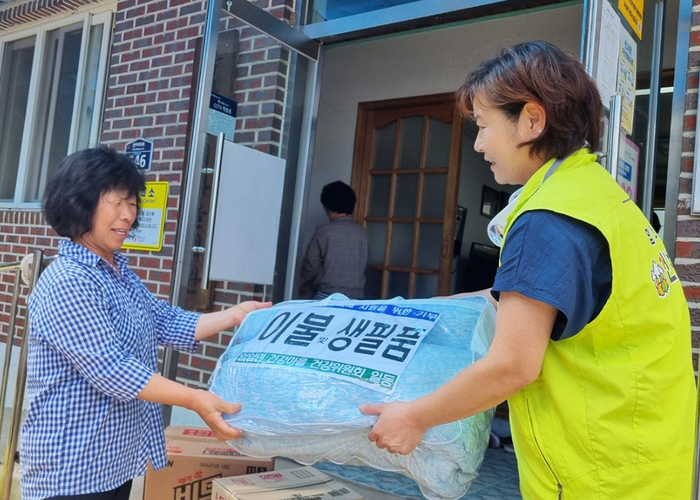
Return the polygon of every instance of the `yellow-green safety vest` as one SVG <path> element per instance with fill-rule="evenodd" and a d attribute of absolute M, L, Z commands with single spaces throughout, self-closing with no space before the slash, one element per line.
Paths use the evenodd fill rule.
<path fill-rule="evenodd" d="M 574 153 L 552 170 L 554 159 L 547 163 L 527 182 L 506 225 L 503 242 L 517 217 L 529 210 L 550 210 L 595 226 L 608 241 L 612 266 L 612 293 L 598 316 L 573 337 L 548 343 L 540 375 L 535 381 L 509 399 L 513 443 L 517 455 L 522 495 L 525 500 L 640 500 L 689 500 L 693 470 L 696 394 L 692 361 L 689 311 L 680 281 L 661 240 L 635 204 L 599 164 L 587 148 Z"/>

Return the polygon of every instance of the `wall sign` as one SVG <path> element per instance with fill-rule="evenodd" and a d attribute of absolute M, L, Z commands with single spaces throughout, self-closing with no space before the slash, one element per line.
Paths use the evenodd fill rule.
<path fill-rule="evenodd" d="M 620 150 L 618 166 L 618 176 L 617 181 L 634 202 L 636 200 L 639 157 L 640 148 L 623 134 L 623 136 L 620 141 Z"/>
<path fill-rule="evenodd" d="M 164 224 L 166 215 L 169 186 L 168 182 L 161 181 L 157 182 L 146 182 L 146 189 L 141 198 L 141 212 L 139 216 L 139 227 L 130 232 L 122 248 L 152 251 L 160 251 L 162 248 Z"/>
<path fill-rule="evenodd" d="M 153 143 L 149 140 L 140 138 L 127 144 L 124 152 L 132 159 L 139 169 L 146 170 L 150 170 L 153 150 Z"/>
<path fill-rule="evenodd" d="M 623 16 L 628 22 L 639 39 L 642 39 L 643 18 L 644 0 L 619 0 L 618 7 Z"/>
<path fill-rule="evenodd" d="M 235 126 L 235 120 L 237 109 L 237 102 L 220 94 L 212 93 L 210 99 L 207 128 L 207 134 L 217 135 L 224 132 L 226 140 L 233 141 Z"/>

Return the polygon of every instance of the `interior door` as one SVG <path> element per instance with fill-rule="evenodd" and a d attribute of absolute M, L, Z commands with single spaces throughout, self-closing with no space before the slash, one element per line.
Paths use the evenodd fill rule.
<path fill-rule="evenodd" d="M 462 120 L 456 108 L 453 94 L 438 95 L 360 104 L 353 167 L 353 185 L 358 195 L 356 218 L 368 231 L 370 245 L 365 298 L 385 298 L 399 296 L 411 298 L 449 294 L 459 175 L 459 154 Z"/>

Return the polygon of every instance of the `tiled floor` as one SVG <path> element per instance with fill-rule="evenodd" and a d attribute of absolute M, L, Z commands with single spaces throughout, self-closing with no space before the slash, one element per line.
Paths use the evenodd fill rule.
<path fill-rule="evenodd" d="M 364 486 L 363 491 L 366 500 L 383 500 L 410 499 L 425 500 L 415 483 L 397 474 L 366 467 L 341 466 L 328 463 L 316 464 L 316 467 L 347 482 L 353 488 L 360 490 L 360 486 Z M 517 465 L 514 454 L 506 452 L 502 449 L 487 449 L 479 475 L 472 483 L 467 493 L 461 500 L 521 500 L 518 484 Z"/>
<path fill-rule="evenodd" d="M 502 449 L 487 449 L 480 474 L 472 484 L 469 490 L 463 500 L 521 500 L 518 481 L 517 464 L 514 454 L 506 452 Z"/>

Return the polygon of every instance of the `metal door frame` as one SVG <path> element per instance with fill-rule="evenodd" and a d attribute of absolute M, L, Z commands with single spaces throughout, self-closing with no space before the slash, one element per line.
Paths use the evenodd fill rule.
<path fill-rule="evenodd" d="M 665 0 L 656 0 L 656 6 L 653 19 L 654 35 L 650 81 L 649 106 L 648 110 L 649 122 L 646 138 L 645 179 L 641 202 L 641 210 L 650 221 L 653 209 L 653 183 L 655 171 L 655 157 L 657 142 L 656 136 L 658 115 L 658 101 L 661 87 L 662 57 L 665 11 Z M 590 75 L 594 74 L 594 57 L 599 38 L 598 16 L 605 0 L 585 0 L 581 48 L 581 54 L 580 58 Z M 615 94 L 609 103 L 610 117 L 610 123 L 607 140 L 608 150 L 604 152 L 608 170 L 616 179 L 619 154 L 620 128 L 622 108 L 620 104 L 619 94 Z"/>
<path fill-rule="evenodd" d="M 253 28 L 271 37 L 298 54 L 312 61 L 308 73 L 302 124 L 298 140 L 300 144 L 297 162 L 298 173 L 295 188 L 291 231 L 289 239 L 290 244 L 285 282 L 284 299 L 291 299 L 296 273 L 296 256 L 298 252 L 301 222 L 310 182 L 310 173 L 320 93 L 320 74 L 322 66 L 323 48 L 321 43 L 308 37 L 299 31 L 245 0 L 225 0 L 226 8 L 228 12 Z M 186 295 L 189 271 L 192 263 L 197 204 L 201 185 L 201 165 L 206 137 L 209 98 L 212 88 L 216 51 L 223 0 L 210 0 L 208 4 L 194 110 L 192 121 L 192 139 L 187 160 L 186 177 L 183 181 L 184 191 L 174 266 L 171 304 L 182 306 Z M 176 377 L 178 359 L 172 349 L 165 349 L 162 374 L 173 381 Z M 164 408 L 164 421 L 167 426 L 170 421 L 170 408 Z"/>
<path fill-rule="evenodd" d="M 174 267 L 174 283 L 171 300 L 173 304 L 179 304 L 186 293 L 188 272 L 192 259 L 192 245 L 196 215 L 196 206 L 200 185 L 201 171 L 198 167 L 203 155 L 206 133 L 209 97 L 211 92 L 221 9 L 223 0 L 209 0 L 201 62 L 193 120 L 192 142 L 189 151 L 181 220 L 181 228 L 178 241 L 178 252 Z M 302 145 L 299 156 L 300 175 L 296 187 L 294 213 L 294 229 L 291 239 L 292 243 L 298 239 L 301 211 L 301 202 L 308 189 L 308 175 L 311 165 L 311 154 L 318 107 L 320 72 L 320 61 L 322 57 L 322 47 L 320 43 L 307 37 L 300 32 L 245 0 L 226 0 L 227 10 L 233 15 L 254 28 L 277 40 L 289 48 L 313 61 L 307 92 L 307 106 L 305 112 L 305 120 L 299 140 Z M 294 273 L 294 261 L 287 271 L 287 282 Z M 296 253 L 290 250 L 290 256 Z M 288 292 L 291 298 L 291 287 Z"/>

